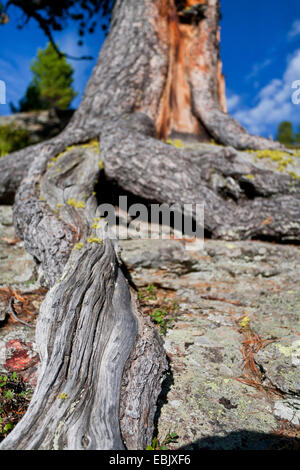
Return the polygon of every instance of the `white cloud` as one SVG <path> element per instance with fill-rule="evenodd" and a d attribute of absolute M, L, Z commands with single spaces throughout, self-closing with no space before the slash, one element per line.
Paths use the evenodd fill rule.
<path fill-rule="evenodd" d="M 233 112 L 239 105 L 241 100 L 239 96 L 240 95 L 234 94 L 229 92 L 228 96 L 227 97 L 227 104 L 228 112 Z"/>
<path fill-rule="evenodd" d="M 247 80 L 249 80 L 257 76 L 261 71 L 267 67 L 272 63 L 272 59 L 268 59 L 261 63 L 254 64 L 251 71 L 246 77 Z"/>
<path fill-rule="evenodd" d="M 288 34 L 288 39 L 293 39 L 298 36 L 300 35 L 300 19 L 298 19 L 293 22 L 291 29 Z"/>
<path fill-rule="evenodd" d="M 273 126 L 284 120 L 289 120 L 293 122 L 300 121 L 300 106 L 292 104 L 292 95 L 293 91 L 292 86 L 293 82 L 300 79 L 300 48 L 288 59 L 286 70 L 281 79 L 274 79 L 259 92 L 256 98 L 257 103 L 254 107 L 241 109 L 237 111 L 232 115 L 247 128 L 249 132 L 262 135 L 269 131 L 271 126 Z"/>

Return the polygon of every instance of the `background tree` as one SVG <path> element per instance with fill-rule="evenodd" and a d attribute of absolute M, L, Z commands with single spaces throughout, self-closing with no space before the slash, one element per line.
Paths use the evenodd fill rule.
<path fill-rule="evenodd" d="M 282 121 L 278 126 L 277 136 L 277 140 L 281 143 L 285 145 L 292 145 L 294 142 L 294 137 L 293 126 L 291 122 L 287 121 Z"/>
<path fill-rule="evenodd" d="M 38 52 L 38 55 L 31 65 L 31 69 L 33 73 L 33 81 L 31 87 L 31 95 L 39 90 L 40 96 L 40 103 L 48 108 L 68 109 L 72 101 L 77 95 L 72 86 L 73 82 L 73 75 L 74 71 L 72 67 L 67 61 L 65 57 L 59 57 L 52 44 L 48 43 L 47 47 L 43 51 L 41 48 Z"/>
<path fill-rule="evenodd" d="M 295 135 L 295 145 L 299 147 L 300 145 L 300 123 L 298 126 L 298 131 Z"/>
<path fill-rule="evenodd" d="M 53 45 L 50 42 L 44 50 L 39 49 L 37 58 L 33 60 L 31 67 L 33 74 L 33 78 L 26 91 L 24 96 L 20 101 L 18 107 L 10 105 L 12 112 L 23 112 L 41 110 L 54 108 L 63 110 L 68 109 L 72 101 L 77 95 L 73 88 L 73 77 L 74 71 L 72 67 L 68 62 L 65 56 L 58 55 Z"/>
<path fill-rule="evenodd" d="M 300 240 L 300 185 L 297 179 L 263 167 L 263 160 L 258 167 L 247 149 L 283 149 L 279 143 L 248 134 L 226 111 L 224 80 L 221 67 L 219 26 L 220 10 L 219 0 L 115 0 L 111 29 L 88 84 L 81 104 L 64 132 L 49 141 L 11 155 L 0 160 L 0 199 L 8 201 L 15 193 L 14 220 L 16 231 L 36 260 L 47 284 L 51 287 L 39 314 L 36 336 L 41 358 L 41 365 L 38 383 L 26 415 L 1 445 L 1 449 L 143 449 L 151 442 L 155 409 L 162 376 L 167 364 L 160 339 L 135 302 L 135 296 L 126 281 L 116 242 L 105 235 L 107 229 L 96 210 L 107 182 L 110 192 L 118 190 L 150 202 L 176 204 L 179 208 L 190 204 L 190 213 L 199 224 L 193 203 L 205 203 L 205 229 L 210 237 L 231 239 L 248 238 L 266 238 L 270 240 Z M 179 149 L 166 144 L 165 137 L 179 134 L 184 142 L 195 140 L 202 143 L 196 148 Z M 209 145 L 211 138 L 221 145 Z"/>
<path fill-rule="evenodd" d="M 49 104 L 44 100 L 42 100 L 39 86 L 35 82 L 31 82 L 28 87 L 23 98 L 19 102 L 19 106 L 16 106 L 12 103 L 10 103 L 10 108 L 13 113 L 35 111 L 40 110 L 49 109 Z"/>

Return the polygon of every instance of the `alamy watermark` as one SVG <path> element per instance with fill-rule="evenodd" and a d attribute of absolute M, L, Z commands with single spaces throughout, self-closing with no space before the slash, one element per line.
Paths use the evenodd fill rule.
<path fill-rule="evenodd" d="M 186 248 L 189 249 L 190 241 L 192 246 L 196 240 L 198 248 L 200 243 L 203 247 L 204 235 L 204 203 L 190 203 L 181 205 L 177 204 L 170 205 L 166 204 L 151 204 L 147 205 L 140 203 L 136 203 L 128 206 L 128 200 L 127 196 L 120 196 L 117 208 L 111 204 L 101 204 L 97 210 L 94 227 L 102 230 L 102 237 L 113 239 L 174 239 L 187 241 Z M 104 225 L 100 222 L 104 220 Z"/>
<path fill-rule="evenodd" d="M 292 94 L 292 100 L 293 104 L 298 105 L 300 104 L 300 80 L 295 80 L 292 84 L 292 89 L 296 89 L 295 90 Z"/>
<path fill-rule="evenodd" d="M 5 106 L 6 102 L 6 83 L 2 80 L 0 80 L 0 104 L 4 104 Z"/>

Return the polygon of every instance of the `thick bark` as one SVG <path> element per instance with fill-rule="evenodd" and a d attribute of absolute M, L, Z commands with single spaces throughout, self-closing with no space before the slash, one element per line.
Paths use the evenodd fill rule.
<path fill-rule="evenodd" d="M 17 232 L 25 241 L 26 247 L 40 263 L 47 283 L 51 287 L 39 315 L 36 336 L 41 359 L 38 384 L 26 415 L 16 428 L 1 445 L 1 449 L 123 449 L 125 444 L 128 449 L 143 449 L 151 440 L 153 429 L 153 417 L 161 379 L 166 363 L 161 341 L 157 332 L 138 310 L 118 262 L 114 242 L 105 236 L 105 225 L 93 222 L 96 215 L 97 204 L 92 192 L 99 169 L 99 152 L 95 144 L 71 148 L 46 165 L 50 155 L 57 155 L 60 139 L 50 148 L 45 145 L 31 167 L 29 173 L 22 183 L 15 202 L 14 215 Z"/>
<path fill-rule="evenodd" d="M 252 149 L 281 148 L 280 144 L 261 137 L 249 135 L 243 127 L 225 112 L 224 83 L 221 71 L 219 40 L 219 0 L 187 0 L 186 6 L 204 5 L 202 17 L 191 15 L 189 19 L 184 18 L 184 11 L 175 5 L 185 3 L 172 0 L 129 0 L 125 1 L 117 0 L 110 35 L 99 56 L 99 61 L 89 82 L 80 108 L 71 122 L 71 128 L 99 129 L 99 120 L 130 111 L 139 111 L 145 113 L 154 121 L 159 136 L 165 138 L 174 132 L 178 133 L 198 135 L 200 139 L 214 138 L 217 142 L 239 149 Z"/>
<path fill-rule="evenodd" d="M 279 148 L 281 144 L 259 137 L 250 135 L 231 117 L 225 112 L 224 81 L 222 77 L 219 44 L 219 1 L 209 0 L 199 21 L 192 16 L 190 20 L 184 20 L 182 11 L 177 11 L 175 0 L 142 0 L 138 2 L 134 0 L 117 0 L 112 22 L 111 32 L 99 56 L 99 60 L 89 81 L 80 107 L 69 124 L 69 132 L 65 136 L 80 132 L 85 133 L 88 138 L 99 134 L 103 122 L 124 112 L 140 111 L 148 115 L 155 123 L 158 135 L 163 138 L 174 133 L 197 135 L 200 140 L 209 140 L 213 137 L 218 142 L 240 149 Z M 10 156 L 0 160 L 0 201 L 4 202 L 12 200 L 16 190 L 30 163 L 39 152 L 40 147 L 36 146 L 29 151 L 25 150 L 16 153 L 14 159 Z M 187 0 L 186 5 L 206 3 L 193 0 Z"/>
<path fill-rule="evenodd" d="M 147 319 L 139 312 L 120 267 L 117 244 L 105 236 L 105 225 L 93 220 L 97 213 L 97 203 L 93 191 L 99 170 L 99 151 L 89 140 L 100 137 L 101 155 L 107 176 L 125 190 L 149 200 L 174 204 L 206 202 L 205 225 L 212 236 L 229 238 L 263 236 L 284 239 L 300 239 L 299 183 L 295 183 L 291 193 L 291 178 L 258 168 L 231 147 L 203 147 L 201 151 L 187 151 L 176 149 L 159 140 L 173 133 L 192 134 L 204 139 L 214 138 L 220 142 L 239 148 L 278 147 L 276 143 L 250 135 L 226 114 L 218 44 L 218 1 L 210 0 L 193 16 L 189 16 L 198 2 L 188 0 L 184 5 L 192 8 L 185 10 L 172 0 L 117 0 L 110 33 L 86 90 L 81 106 L 64 132 L 50 141 L 7 157 L 0 162 L 0 183 L 2 198 L 12 196 L 22 176 L 21 159 L 31 163 L 17 193 L 14 210 L 15 226 L 28 251 L 33 254 L 50 289 L 39 315 L 37 333 L 41 362 L 39 380 L 27 414 L 1 445 L 1 449 L 123 449 L 142 449 L 151 440 L 155 406 L 166 361 L 160 338 Z M 8 160 L 16 161 L 9 170 Z"/>
<path fill-rule="evenodd" d="M 87 133 L 78 129 L 73 131 L 72 135 L 69 133 L 63 132 L 58 136 L 49 140 L 45 143 L 40 143 L 10 154 L 0 158 L 0 204 L 11 204 L 14 200 L 15 194 L 19 187 L 23 179 L 28 172 L 30 167 L 36 158 L 38 160 L 42 152 L 46 150 L 48 158 L 50 158 L 58 154 L 70 145 L 86 141 L 97 136 L 92 131 Z"/>
<path fill-rule="evenodd" d="M 204 227 L 213 238 L 241 239 L 258 238 L 266 238 L 276 240 L 300 240 L 300 182 L 290 176 L 259 168 L 252 163 L 246 152 L 239 152 L 231 147 L 207 145 L 199 146 L 197 150 L 179 149 L 164 143 L 153 137 L 156 130 L 148 117 L 138 113 L 124 116 L 103 126 L 101 134 L 101 152 L 107 176 L 124 189 L 144 199 L 171 205 L 176 204 L 183 209 L 185 204 L 204 204 L 205 210 Z"/>

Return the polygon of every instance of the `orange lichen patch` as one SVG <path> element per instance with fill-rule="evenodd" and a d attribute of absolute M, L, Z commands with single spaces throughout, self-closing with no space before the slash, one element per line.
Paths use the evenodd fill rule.
<path fill-rule="evenodd" d="M 38 355 L 32 352 L 32 344 L 23 342 L 18 339 L 13 339 L 6 344 L 6 348 L 8 351 L 8 356 L 9 356 L 3 365 L 6 370 L 12 372 L 20 372 L 27 369 L 35 366 L 39 361 Z"/>

